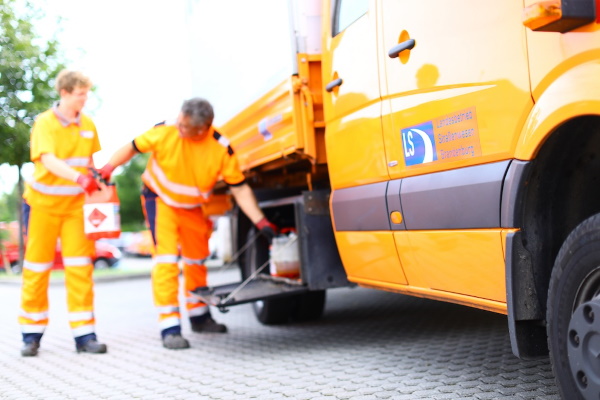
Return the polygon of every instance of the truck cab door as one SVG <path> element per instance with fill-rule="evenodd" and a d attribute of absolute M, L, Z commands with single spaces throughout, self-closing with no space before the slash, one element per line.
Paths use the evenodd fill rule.
<path fill-rule="evenodd" d="M 532 107 L 528 75 L 525 31 L 521 19 L 523 5 L 521 0 L 505 0 L 490 2 L 475 0 L 436 1 L 432 0 L 378 0 L 378 28 L 384 138 L 390 178 L 401 181 L 399 194 L 406 231 L 397 231 L 395 236 L 405 273 L 411 286 L 503 302 L 506 298 L 502 238 L 499 216 L 502 183 L 524 121 Z"/>
<path fill-rule="evenodd" d="M 322 70 L 323 82 L 328 88 L 324 98 L 326 129 L 327 155 L 331 181 L 334 188 L 387 180 L 388 176 L 382 133 L 378 65 L 376 46 L 376 27 L 374 10 L 369 9 L 369 0 L 356 0 L 352 1 L 332 0 L 331 14 L 324 13 L 324 34 L 327 38 L 322 58 Z"/>
<path fill-rule="evenodd" d="M 332 194 L 331 206 L 336 240 L 343 264 L 350 280 L 371 279 L 401 283 L 406 282 L 398 256 L 386 209 L 386 191 L 389 178 L 381 122 L 381 102 L 377 48 L 375 0 L 333 0 L 323 9 L 323 26 L 324 42 L 322 60 L 322 80 L 328 92 L 324 96 L 326 127 L 325 141 Z"/>
<path fill-rule="evenodd" d="M 490 3 L 477 0 L 456 0 L 441 3 L 433 0 L 380 0 L 379 27 L 383 107 L 386 149 L 390 162 L 390 178 L 402 177 L 508 159 L 512 157 L 517 136 L 526 114 L 532 107 L 528 74 L 525 31 L 521 19 L 523 5 L 521 0 L 506 0 Z M 429 138 L 423 138 L 419 132 L 425 132 Z"/>

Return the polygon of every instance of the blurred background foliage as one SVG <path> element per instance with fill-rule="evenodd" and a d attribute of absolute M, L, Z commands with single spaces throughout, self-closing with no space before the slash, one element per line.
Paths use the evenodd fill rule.
<path fill-rule="evenodd" d="M 60 70 L 64 68 L 64 59 L 58 41 L 54 39 L 45 40 L 35 31 L 35 26 L 44 16 L 44 11 L 36 7 L 34 2 L 26 0 L 0 0 L 0 165 L 5 164 L 18 167 L 18 181 L 12 191 L 0 194 L 0 221 L 19 221 L 24 183 L 22 177 L 22 166 L 30 161 L 29 135 L 35 117 L 50 107 L 59 98 L 54 88 L 54 79 Z M 140 202 L 141 176 L 148 159 L 147 155 L 138 155 L 115 176 L 121 205 L 122 231 L 135 231 L 146 228 Z M 60 24 L 57 20 L 57 30 Z"/>

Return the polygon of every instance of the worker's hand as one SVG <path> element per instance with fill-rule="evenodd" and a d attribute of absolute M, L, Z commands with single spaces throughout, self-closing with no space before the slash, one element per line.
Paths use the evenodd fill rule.
<path fill-rule="evenodd" d="M 100 174 L 101 178 L 105 180 L 108 183 L 115 168 L 115 167 L 108 163 L 102 167 L 98 172 Z"/>
<path fill-rule="evenodd" d="M 80 174 L 78 177 L 76 181 L 84 190 L 87 194 L 91 194 L 95 191 L 100 189 L 100 188 L 96 180 L 92 175 L 91 173 L 86 174 L 88 175 Z"/>
<path fill-rule="evenodd" d="M 268 220 L 265 216 L 261 220 L 256 223 L 256 226 L 259 230 L 262 235 L 266 237 L 269 242 L 270 243 L 271 243 L 273 239 L 277 234 L 279 230 L 279 228 Z"/>

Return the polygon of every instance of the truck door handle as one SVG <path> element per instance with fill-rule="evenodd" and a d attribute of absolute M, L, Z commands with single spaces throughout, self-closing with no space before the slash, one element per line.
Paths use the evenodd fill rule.
<path fill-rule="evenodd" d="M 412 49 L 415 45 L 415 41 L 414 39 L 410 39 L 398 44 L 392 48 L 388 51 L 388 54 L 390 58 L 397 58 L 402 51 L 408 50 Z"/>
<path fill-rule="evenodd" d="M 343 81 L 341 78 L 337 78 L 339 79 L 336 79 L 327 84 L 325 88 L 327 92 L 332 92 L 334 88 L 342 85 Z"/>

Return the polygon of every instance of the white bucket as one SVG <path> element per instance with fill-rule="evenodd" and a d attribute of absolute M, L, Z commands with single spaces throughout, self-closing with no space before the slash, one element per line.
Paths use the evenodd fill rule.
<path fill-rule="evenodd" d="M 270 250 L 270 274 L 274 276 L 292 278 L 297 278 L 300 273 L 300 267 L 299 248 L 297 236 L 293 231 L 287 235 L 281 235 L 274 238 Z"/>

